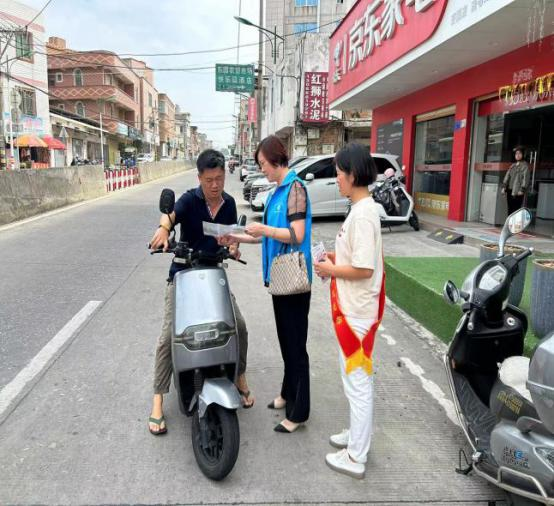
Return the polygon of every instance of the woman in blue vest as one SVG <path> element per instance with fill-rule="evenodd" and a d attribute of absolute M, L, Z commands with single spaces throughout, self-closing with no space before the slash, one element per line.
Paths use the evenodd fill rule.
<path fill-rule="evenodd" d="M 280 254 L 291 251 L 292 246 L 303 253 L 306 261 L 310 284 L 312 279 L 311 250 L 311 208 L 305 186 L 293 170 L 288 169 L 288 156 L 284 146 L 277 136 L 270 136 L 261 141 L 255 153 L 256 162 L 270 182 L 276 182 L 277 186 L 267 203 L 263 223 L 252 223 L 248 225 L 244 235 L 233 235 L 231 240 L 249 243 L 262 243 L 263 276 L 265 285 L 269 287 L 271 265 L 274 259 Z M 309 418 L 310 404 L 310 392 L 309 359 L 306 347 L 308 330 L 308 316 L 310 305 L 311 291 L 293 295 L 272 296 L 278 337 L 284 364 L 284 377 L 279 395 L 267 405 L 271 409 L 285 409 L 286 416 L 273 430 L 283 433 L 292 433 Z"/>

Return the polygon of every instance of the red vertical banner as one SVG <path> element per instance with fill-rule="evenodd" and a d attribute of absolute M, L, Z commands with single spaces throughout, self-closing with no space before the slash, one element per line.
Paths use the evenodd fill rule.
<path fill-rule="evenodd" d="M 303 121 L 306 122 L 320 123 L 329 121 L 328 90 L 328 72 L 304 72 L 304 96 Z"/>
<path fill-rule="evenodd" d="M 248 122 L 249 124 L 253 124 L 257 122 L 257 107 L 256 98 L 254 97 L 250 97 L 248 101 Z"/>

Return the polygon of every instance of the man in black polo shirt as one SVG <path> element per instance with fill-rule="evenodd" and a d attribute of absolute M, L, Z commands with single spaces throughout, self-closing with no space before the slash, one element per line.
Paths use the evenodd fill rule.
<path fill-rule="evenodd" d="M 159 227 L 150 243 L 152 249 L 167 248 L 170 231 L 174 225 L 180 224 L 180 240 L 187 242 L 192 249 L 215 253 L 219 248 L 216 238 L 204 235 L 202 221 L 229 225 L 237 223 L 237 210 L 234 198 L 224 192 L 225 172 L 225 158 L 219 151 L 209 149 L 202 152 L 197 161 L 198 175 L 200 186 L 189 190 L 180 197 L 170 218 L 166 215 L 161 215 Z M 173 298 L 172 284 L 174 276 L 183 266 L 173 262 L 170 269 L 168 283 L 165 294 L 165 307 L 162 331 L 157 344 L 155 363 L 153 407 L 149 421 L 149 429 L 152 434 L 158 435 L 166 433 L 167 429 L 163 414 L 163 395 L 169 391 L 172 373 L 171 350 L 171 329 Z M 237 321 L 239 344 L 240 351 L 237 386 L 241 394 L 244 407 L 251 407 L 255 401 L 249 390 L 245 375 L 248 340 L 248 336 L 245 321 L 232 294 L 232 299 Z M 230 251 L 238 260 L 240 252 L 237 244 L 230 247 Z"/>

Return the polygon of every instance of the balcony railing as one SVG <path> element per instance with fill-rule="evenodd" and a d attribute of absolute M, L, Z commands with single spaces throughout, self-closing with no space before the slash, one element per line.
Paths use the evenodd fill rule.
<path fill-rule="evenodd" d="M 114 103 L 120 107 L 134 112 L 138 114 L 139 110 L 139 106 L 132 97 L 118 87 L 111 85 L 98 85 L 94 86 L 55 87 L 51 87 L 49 91 L 57 99 L 65 101 L 68 100 L 101 100 Z"/>

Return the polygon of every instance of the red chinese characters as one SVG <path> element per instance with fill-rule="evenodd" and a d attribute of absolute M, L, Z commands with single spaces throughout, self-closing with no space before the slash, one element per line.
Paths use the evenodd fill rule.
<path fill-rule="evenodd" d="M 329 122 L 328 92 L 328 72 L 306 72 L 304 75 L 304 105 L 302 118 L 304 122 Z"/>
<path fill-rule="evenodd" d="M 329 87 L 329 102 L 332 103 L 431 37 L 439 25 L 448 0 L 359 0 L 343 20 L 332 35 L 330 43 L 330 69 L 331 81 Z"/>

